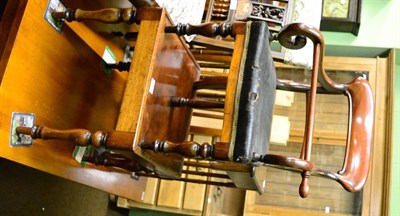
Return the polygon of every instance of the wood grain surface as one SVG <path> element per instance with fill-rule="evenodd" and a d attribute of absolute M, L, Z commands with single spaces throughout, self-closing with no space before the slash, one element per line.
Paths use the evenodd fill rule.
<path fill-rule="evenodd" d="M 99 66 L 100 60 L 98 50 L 93 51 L 70 27 L 66 26 L 61 33 L 55 31 L 42 17 L 48 1 L 28 1 L 7 67 L 0 88 L 0 156 L 13 161 L 105 191 L 135 200 L 139 200 L 146 182 L 132 180 L 130 176 L 119 171 L 106 168 L 95 168 L 89 165 L 82 167 L 71 155 L 75 146 L 69 143 L 53 141 L 35 141 L 32 147 L 12 148 L 8 145 L 11 117 L 11 113 L 15 111 L 22 112 L 31 112 L 36 114 L 36 123 L 60 129 L 83 128 L 94 130 L 107 130 L 115 128 L 126 80 L 119 73 L 108 76 L 101 71 Z M 79 34 L 84 36 L 92 33 L 89 28 Z M 104 40 L 99 44 L 105 44 Z M 99 39 L 93 38 L 94 42 Z"/>

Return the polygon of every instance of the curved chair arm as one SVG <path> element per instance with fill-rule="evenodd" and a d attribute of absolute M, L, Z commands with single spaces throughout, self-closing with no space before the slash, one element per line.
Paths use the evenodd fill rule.
<path fill-rule="evenodd" d="M 304 47 L 305 43 L 303 46 L 300 45 L 304 43 L 302 37 L 306 37 L 310 39 L 314 44 L 320 44 L 320 48 L 318 64 L 313 66 L 314 67 L 318 66 L 319 69 L 318 74 L 318 81 L 325 90 L 329 92 L 336 93 L 343 93 L 348 88 L 348 84 L 344 84 L 336 83 L 331 79 L 329 77 L 326 73 L 323 66 L 324 52 L 325 47 L 324 44 L 324 38 L 322 34 L 318 29 L 308 25 L 301 23 L 292 23 L 282 28 L 277 37 L 277 38 L 282 45 L 289 49 L 298 49 Z M 294 41 L 290 38 L 296 36 L 296 40 Z M 299 45 L 295 45 L 297 40 Z"/>
<path fill-rule="evenodd" d="M 258 161 L 271 165 L 275 165 L 279 168 L 284 169 L 291 169 L 299 171 L 308 171 L 312 174 L 320 175 L 338 181 L 347 191 L 354 192 L 360 191 L 363 187 L 368 176 L 371 158 L 374 109 L 373 96 L 371 88 L 367 81 L 363 77 L 358 77 L 348 84 L 348 89 L 345 93 L 349 100 L 349 111 L 348 134 L 346 144 L 346 149 L 344 161 L 342 168 L 336 173 L 331 172 L 315 168 L 312 162 L 305 160 L 291 157 L 274 155 L 269 154 L 261 156 Z M 301 91 L 307 89 L 307 86 L 302 86 Z"/>
<path fill-rule="evenodd" d="M 282 45 L 290 49 L 299 49 L 292 37 L 308 37 L 314 44 L 314 62 L 312 73 L 312 81 L 311 85 L 301 84 L 282 81 L 278 82 L 278 88 L 289 90 L 295 89 L 296 91 L 310 93 L 312 99 L 315 92 L 337 94 L 346 94 L 349 100 L 349 118 L 345 157 L 342 169 L 336 173 L 315 169 L 311 171 L 301 168 L 303 171 L 302 175 L 303 179 L 299 190 L 302 197 L 307 196 L 309 188 L 307 179 L 310 174 L 318 174 L 336 180 L 347 190 L 353 192 L 361 190 L 365 182 L 368 175 L 371 157 L 371 151 L 373 120 L 373 98 L 372 91 L 368 83 L 364 78 L 360 77 L 355 78 L 352 82 L 344 84 L 338 84 L 331 80 L 327 75 L 323 67 L 324 45 L 324 40 L 322 34 L 318 29 L 299 23 L 293 23 L 284 27 L 276 37 Z M 313 108 L 316 102 L 311 99 L 308 102 L 305 139 L 303 142 L 303 148 L 299 160 L 310 161 L 313 118 Z M 314 77 L 316 70 L 318 70 L 318 81 L 321 85 L 320 89 L 315 87 Z M 277 164 L 292 168 L 293 164 Z M 266 161 L 268 157 L 261 161 Z M 271 163 L 276 165 L 276 162 Z"/>
<path fill-rule="evenodd" d="M 347 190 L 351 192 L 356 192 L 361 190 L 365 182 L 368 175 L 370 165 L 371 157 L 373 126 L 374 107 L 373 100 L 373 96 L 371 88 L 367 81 L 363 78 L 359 77 L 350 82 L 348 86 L 348 90 L 346 93 L 349 99 L 349 105 L 351 113 L 349 117 L 348 136 L 346 143 L 346 149 L 345 158 L 342 169 L 336 174 L 339 183 Z"/>

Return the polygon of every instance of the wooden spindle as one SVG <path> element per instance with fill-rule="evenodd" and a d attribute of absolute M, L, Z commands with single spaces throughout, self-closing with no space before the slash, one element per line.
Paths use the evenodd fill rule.
<path fill-rule="evenodd" d="M 228 80 L 228 77 L 224 76 L 207 76 L 205 77 L 199 81 L 198 81 L 193 84 L 193 88 L 194 90 L 205 89 L 226 89 Z"/>
<path fill-rule="evenodd" d="M 165 28 L 165 32 L 168 33 L 175 33 L 179 35 L 179 36 L 184 35 L 188 35 L 197 34 L 209 37 L 221 36 L 224 37 L 229 36 L 229 35 L 233 37 L 232 24 L 226 23 L 219 23 L 221 24 L 213 23 L 207 23 L 199 25 L 195 25 L 178 23 L 177 25 L 173 26 L 169 26 Z"/>
<path fill-rule="evenodd" d="M 108 132 L 98 131 L 94 133 L 84 129 L 59 130 L 41 126 L 35 125 L 32 127 L 17 127 L 16 130 L 17 134 L 23 134 L 30 135 L 34 139 L 48 139 L 63 140 L 70 141 L 77 145 L 83 146 L 92 145 L 97 148 L 102 147 L 125 150 L 132 150 L 132 146 L 134 137 L 134 133 L 126 132 L 117 132 L 119 131 Z"/>
<path fill-rule="evenodd" d="M 79 21 L 92 20 L 112 24 L 124 22 L 130 24 L 136 23 L 136 8 L 123 8 L 125 9 L 110 8 L 93 11 L 86 11 L 79 9 L 74 10 L 69 8 L 64 11 L 56 11 L 52 12 L 52 17 L 55 19 L 63 19 L 69 22 L 76 21 L 81 22 Z"/>
<path fill-rule="evenodd" d="M 209 100 L 199 99 L 190 99 L 178 97 L 171 97 L 170 104 L 171 107 L 185 107 L 185 106 L 193 108 L 224 108 L 224 103 L 222 102 Z"/>
<path fill-rule="evenodd" d="M 157 140 L 153 142 L 143 142 L 138 145 L 142 149 L 152 150 L 156 152 L 169 153 L 176 153 L 181 155 L 185 157 L 192 158 L 201 157 L 199 158 L 207 159 L 214 158 L 214 146 L 208 143 L 198 144 L 200 143 L 193 142 L 189 142 L 175 143 L 168 141 L 163 141 Z"/>

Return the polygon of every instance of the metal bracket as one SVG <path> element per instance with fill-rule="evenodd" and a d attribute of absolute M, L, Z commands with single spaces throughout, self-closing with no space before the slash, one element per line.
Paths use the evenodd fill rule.
<path fill-rule="evenodd" d="M 35 121 L 35 114 L 31 113 L 25 113 L 13 112 L 12 115 L 11 120 L 10 137 L 10 141 L 9 145 L 12 147 L 19 146 L 31 146 L 33 142 L 33 140 L 30 135 L 18 134 L 17 135 L 16 128 L 22 126 L 27 127 L 31 127 L 34 125 Z"/>
<path fill-rule="evenodd" d="M 61 32 L 64 21 L 62 20 L 54 19 L 51 14 L 53 11 L 57 11 L 61 12 L 66 10 L 66 7 L 59 1 L 61 0 L 49 0 L 49 1 L 44 14 L 44 18 L 56 31 Z"/>

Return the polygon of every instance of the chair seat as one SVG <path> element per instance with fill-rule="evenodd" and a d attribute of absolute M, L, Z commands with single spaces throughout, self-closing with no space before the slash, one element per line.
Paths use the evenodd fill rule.
<path fill-rule="evenodd" d="M 246 32 L 250 32 L 250 34 L 246 34 L 245 43 L 239 70 L 238 80 L 236 88 L 235 104 L 230 146 L 230 157 L 232 161 L 250 162 L 255 154 L 266 154 L 269 145 L 276 88 L 276 73 L 270 49 L 269 40 L 270 35 L 267 23 L 262 21 L 255 21 L 253 22 L 248 22 Z"/>

